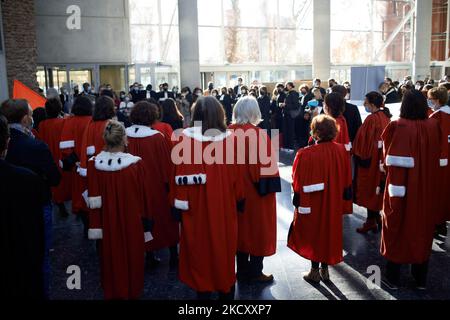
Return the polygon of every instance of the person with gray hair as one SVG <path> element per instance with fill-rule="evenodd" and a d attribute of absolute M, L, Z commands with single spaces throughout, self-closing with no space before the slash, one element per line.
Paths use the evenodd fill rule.
<path fill-rule="evenodd" d="M 257 100 L 252 96 L 247 96 L 238 100 L 234 108 L 233 113 L 233 124 L 243 125 L 247 124 L 251 124 L 255 126 L 259 124 L 262 120 L 261 114 Z"/>
<path fill-rule="evenodd" d="M 276 151 L 272 150 L 270 139 L 265 130 L 257 126 L 261 121 L 261 114 L 257 100 L 253 97 L 247 96 L 239 100 L 234 108 L 233 123 L 229 128 L 235 131 L 238 149 L 237 154 L 238 159 L 243 152 L 245 156 L 245 163 L 238 162 L 239 171 L 242 178 L 246 202 L 243 214 L 238 215 L 237 280 L 242 281 L 247 281 L 263 283 L 271 283 L 275 277 L 263 274 L 263 257 L 274 255 L 276 251 L 276 224 L 277 220 L 276 209 L 276 192 L 281 192 L 281 184 L 276 161 L 272 161 L 274 168 L 269 175 L 264 171 L 261 159 L 261 151 L 272 160 Z M 239 143 L 240 137 L 245 137 L 243 143 Z"/>

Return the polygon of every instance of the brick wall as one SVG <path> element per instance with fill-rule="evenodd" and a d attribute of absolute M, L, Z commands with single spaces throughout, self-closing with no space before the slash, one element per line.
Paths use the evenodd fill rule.
<path fill-rule="evenodd" d="M 36 77 L 36 73 L 37 63 L 36 65 L 37 54 L 35 16 L 34 11 L 34 0 L 0 0 L 2 8 L 3 31 L 4 37 L 8 83 L 10 94 L 12 93 L 12 83 L 14 79 L 19 80 L 35 90 L 39 89 Z"/>

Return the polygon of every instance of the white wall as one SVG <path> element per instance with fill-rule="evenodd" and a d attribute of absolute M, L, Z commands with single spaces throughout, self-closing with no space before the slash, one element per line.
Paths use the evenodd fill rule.
<path fill-rule="evenodd" d="M 37 44 L 38 50 L 38 64 L 53 63 L 88 63 L 121 64 L 129 63 L 131 58 L 129 23 L 128 0 L 35 0 Z M 81 30 L 69 30 L 66 26 L 66 22 L 70 15 L 65 12 L 70 5 L 78 5 L 81 10 Z"/>

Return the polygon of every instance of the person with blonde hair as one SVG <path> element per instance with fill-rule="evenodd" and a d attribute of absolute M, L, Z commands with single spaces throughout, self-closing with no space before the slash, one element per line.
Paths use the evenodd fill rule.
<path fill-rule="evenodd" d="M 348 153 L 343 144 L 335 142 L 335 138 L 338 133 L 336 120 L 326 115 L 319 115 L 313 119 L 311 126 L 313 136 L 318 144 L 298 150 L 293 166 L 293 188 L 294 192 L 293 203 L 295 207 L 294 216 L 288 237 L 288 247 L 301 256 L 311 261 L 311 270 L 303 276 L 306 281 L 317 283 L 321 281 L 330 281 L 328 266 L 340 263 L 344 259 L 342 254 L 343 248 L 342 236 L 343 226 L 343 216 L 346 212 L 345 207 L 345 201 L 352 198 L 352 182 L 350 162 L 348 158 Z"/>
<path fill-rule="evenodd" d="M 261 121 L 261 115 L 257 100 L 252 97 L 244 97 L 239 100 L 234 108 L 233 123 L 229 128 L 233 130 L 236 136 L 254 137 L 255 141 L 250 138 L 245 138 L 245 145 L 238 144 L 238 152 L 245 152 L 245 164 L 238 163 L 240 175 L 243 179 L 246 204 L 243 214 L 239 215 L 238 222 L 237 280 L 247 280 L 265 283 L 274 281 L 273 275 L 263 275 L 263 257 L 274 255 L 276 251 L 276 225 L 277 219 L 276 212 L 276 192 L 281 192 L 281 185 L 278 170 L 271 175 L 264 174 L 261 169 L 265 166 L 261 163 L 260 151 L 273 155 L 270 138 L 264 129 L 259 128 L 258 125 Z M 252 155 L 258 155 L 254 164 L 250 159 Z"/>
<path fill-rule="evenodd" d="M 102 240 L 100 244 L 101 276 L 105 299 L 138 299 L 142 293 L 144 284 L 144 262 L 145 242 L 152 241 L 151 228 L 152 209 L 155 209 L 148 191 L 144 164 L 141 158 L 124 152 L 127 142 L 125 127 L 119 122 L 112 120 L 106 123 L 103 135 L 105 143 L 105 149 L 96 156 L 91 158 L 88 162 L 88 179 L 87 202 L 89 209 L 89 228 L 88 235 L 91 240 Z"/>

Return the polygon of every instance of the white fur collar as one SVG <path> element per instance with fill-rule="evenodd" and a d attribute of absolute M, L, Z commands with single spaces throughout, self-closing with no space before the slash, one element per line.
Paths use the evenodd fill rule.
<path fill-rule="evenodd" d="M 447 105 L 446 105 L 442 107 L 437 111 L 445 112 L 443 113 L 450 114 L 450 107 Z"/>
<path fill-rule="evenodd" d="M 119 171 L 128 167 L 136 163 L 142 159 L 131 154 L 119 152 L 120 153 L 113 153 L 102 151 L 104 152 L 99 153 L 96 157 L 92 158 L 95 162 L 95 168 L 100 171 L 107 171 L 111 172 L 115 171 Z"/>
<path fill-rule="evenodd" d="M 152 136 L 156 134 L 161 134 L 160 132 L 153 129 L 149 127 L 140 125 L 134 125 L 126 129 L 126 133 L 128 137 L 135 138 L 143 138 Z"/>
<path fill-rule="evenodd" d="M 191 138 L 201 142 L 216 142 L 225 140 L 225 139 L 231 135 L 231 132 L 227 130 L 227 131 L 214 136 L 203 136 L 201 127 L 191 127 L 184 130 L 183 129 L 183 134 Z M 217 131 L 218 133 L 218 130 L 214 130 Z"/>

